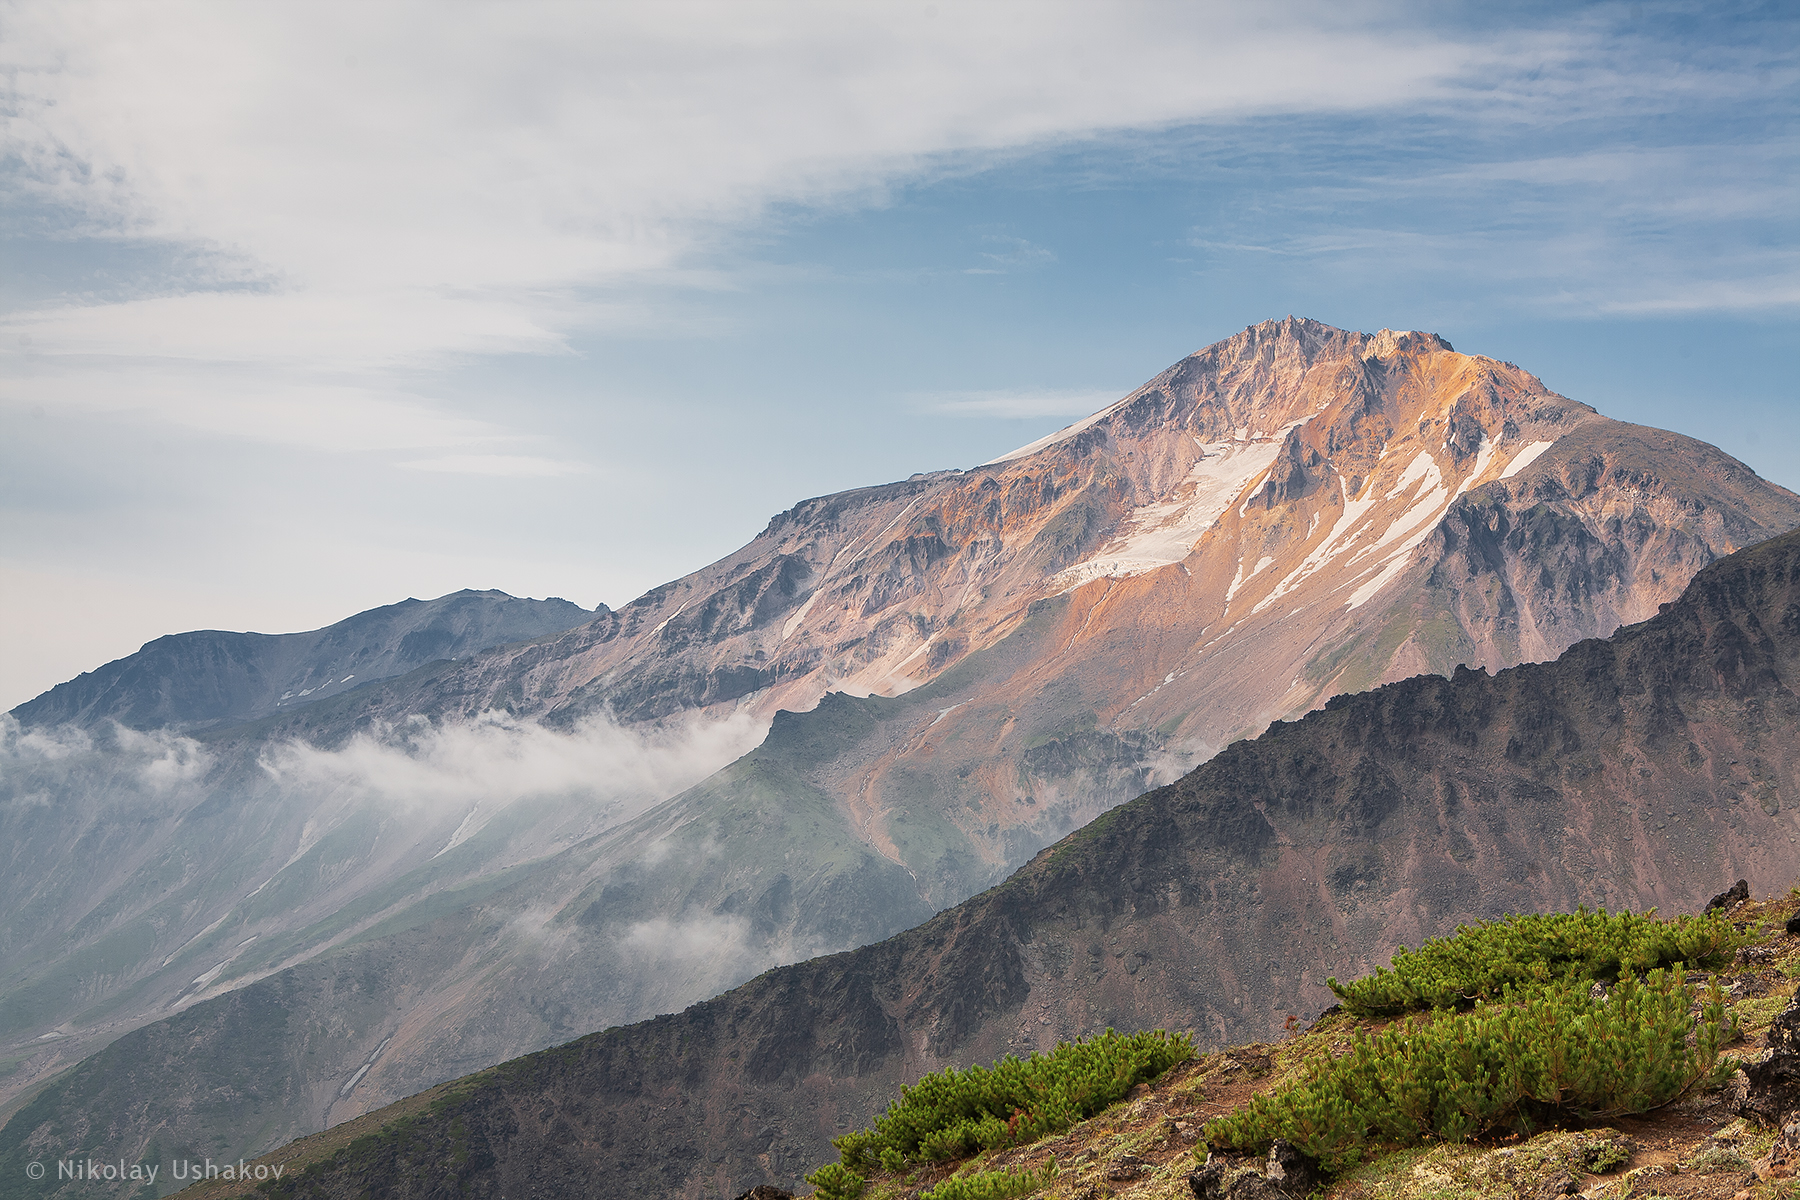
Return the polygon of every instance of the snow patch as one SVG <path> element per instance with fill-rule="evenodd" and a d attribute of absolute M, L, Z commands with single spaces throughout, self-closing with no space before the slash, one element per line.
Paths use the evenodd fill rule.
<path fill-rule="evenodd" d="M 1507 466 L 1497 478 L 1504 480 L 1511 478 L 1524 470 L 1553 445 L 1554 441 L 1537 441 L 1527 445 L 1515 454 Z"/>
<path fill-rule="evenodd" d="M 1252 609 L 1252 613 L 1259 613 L 1278 599 L 1293 590 L 1327 564 L 1330 560 L 1354 545 L 1356 534 L 1380 501 L 1373 496 L 1373 480 L 1365 487 L 1364 496 L 1353 499 L 1348 495 L 1346 480 L 1339 476 L 1340 489 L 1344 510 L 1324 540 L 1288 576 L 1281 580 L 1267 597 Z"/>
<path fill-rule="evenodd" d="M 1491 465 L 1497 448 L 1496 444 L 1491 441 L 1484 435 L 1478 449 L 1477 458 L 1473 467 L 1451 499 L 1455 499 L 1483 481 L 1482 477 Z"/>
<path fill-rule="evenodd" d="M 1225 603 L 1228 605 L 1241 588 L 1275 561 L 1272 556 L 1264 556 L 1246 576 L 1243 572 L 1243 563 L 1240 562 L 1237 575 L 1228 589 L 1225 598 Z"/>
<path fill-rule="evenodd" d="M 1442 476 L 1435 459 L 1428 450 L 1421 450 L 1403 471 L 1393 487 L 1387 494 L 1388 499 L 1396 498 L 1408 490 L 1411 485 L 1427 478 L 1432 479 L 1432 487 L 1441 482 Z"/>
<path fill-rule="evenodd" d="M 785 642 L 804 621 L 821 594 L 822 588 L 814 591 L 797 611 L 784 623 L 780 637 L 781 641 Z"/>
<path fill-rule="evenodd" d="M 659 633 L 687 607 L 688 601 L 684 601 L 670 617 L 665 619 L 651 630 L 652 635 Z"/>
<path fill-rule="evenodd" d="M 1289 423 L 1264 439 L 1204 444 L 1201 457 L 1166 497 L 1135 509 L 1123 522 L 1117 534 L 1088 559 L 1061 572 L 1051 582 L 1063 593 L 1099 577 L 1133 577 L 1184 560 L 1192 551 L 1194 543 L 1228 511 L 1248 486 L 1266 473 L 1278 455 L 1286 435 L 1311 417 Z"/>
<path fill-rule="evenodd" d="M 1447 508 L 1450 497 L 1448 491 L 1440 483 L 1410 505 L 1388 528 L 1377 541 L 1360 549 L 1348 562 L 1354 563 L 1371 554 L 1380 555 L 1384 562 L 1388 556 L 1380 553 L 1396 542 L 1406 538 L 1422 523 L 1433 520 Z"/>
<path fill-rule="evenodd" d="M 487 821 L 476 822 L 482 807 L 478 801 L 470 810 L 442 848 L 432 856 L 434 860 L 466 841 L 484 825 Z"/>
<path fill-rule="evenodd" d="M 1413 506 L 1395 522 L 1371 550 L 1379 550 L 1412 529 L 1417 528 L 1381 560 L 1384 565 L 1373 578 L 1356 589 L 1345 605 L 1354 610 L 1372 598 L 1409 566 L 1412 551 L 1422 544 L 1435 528 L 1440 517 L 1454 500 L 1479 483 L 1492 463 L 1497 446 L 1484 436 L 1478 450 L 1476 461 L 1470 472 L 1448 500 L 1439 499 L 1444 489 L 1440 486 Z"/>

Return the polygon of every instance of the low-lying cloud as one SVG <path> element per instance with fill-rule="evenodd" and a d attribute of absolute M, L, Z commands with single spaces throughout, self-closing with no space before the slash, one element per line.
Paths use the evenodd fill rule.
<path fill-rule="evenodd" d="M 0 715 L 0 845 L 8 848 L 0 883 L 0 948 L 32 974 L 63 969 L 124 921 L 152 930 L 122 973 L 93 982 L 102 996 L 120 980 L 171 969 L 179 977 L 172 992 L 151 984 L 141 998 L 152 1006 L 195 997 L 189 984 L 237 986 L 218 972 L 246 947 L 310 929 L 325 931 L 290 953 L 303 957 L 332 944 L 331 916 L 368 897 L 385 897 L 366 919 L 448 887 L 543 857 L 623 821 L 692 785 L 757 745 L 768 726 L 745 713 L 715 721 L 693 716 L 653 726 L 624 726 L 604 712 L 563 731 L 496 712 L 467 722 L 435 722 L 422 717 L 368 731 L 331 750 L 293 739 L 238 750 L 163 731 L 139 732 L 113 724 L 90 730 L 69 726 L 31 728 Z M 458 857 L 420 875 L 425 865 L 478 838 L 498 815 L 512 817 Z M 75 1016 L 72 1010 L 42 1014 L 47 1025 Z M 105 925 L 86 921 L 95 910 L 112 914 Z"/>
<path fill-rule="evenodd" d="M 168 731 L 141 732 L 113 724 L 95 732 L 72 726 L 26 727 L 9 714 L 0 714 L 0 814 L 10 807 L 48 806 L 74 794 L 101 801 L 165 797 L 198 783 L 213 766 L 215 758 L 199 741 Z"/>
<path fill-rule="evenodd" d="M 506 802 L 533 796 L 564 796 L 607 801 L 630 797 L 658 801 L 693 784 L 759 744 L 768 726 L 741 712 L 718 722 L 697 718 L 652 728 L 622 726 L 605 713 L 589 718 L 567 733 L 491 711 L 468 723 L 436 723 L 419 716 L 402 725 L 356 736 L 340 749 L 323 749 L 297 739 L 274 746 L 258 757 L 259 767 L 288 788 L 348 789 L 369 799 L 409 806 L 453 806 L 477 801 Z"/>

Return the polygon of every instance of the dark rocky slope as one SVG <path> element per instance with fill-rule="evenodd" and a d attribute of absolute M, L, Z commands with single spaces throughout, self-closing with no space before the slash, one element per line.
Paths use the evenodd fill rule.
<path fill-rule="evenodd" d="M 482 650 L 562 632 L 595 615 L 564 599 L 524 600 L 501 592 L 464 590 L 429 601 L 411 599 L 360 613 L 322 629 L 290 634 L 241 633 L 207 630 L 165 636 L 148 643 L 136 653 L 85 673 L 13 709 L 11 714 L 27 727 L 71 723 L 90 728 L 112 719 L 134 729 L 172 728 L 192 731 L 259 718 L 406 673 L 430 662 L 466 657 Z"/>
<path fill-rule="evenodd" d="M 828 1156 L 828 1136 L 867 1120 L 901 1082 L 946 1064 L 980 1061 L 1103 1028 L 1192 1027 L 1203 1045 L 1265 1035 L 1325 999 L 1323 974 L 1355 974 L 1384 959 L 1393 945 L 1497 913 L 1594 905 L 1697 909 L 1724 879 L 1746 876 L 1760 892 L 1787 881 L 1800 863 L 1800 697 L 1800 535 L 1785 535 L 1701 571 L 1681 598 L 1650 621 L 1574 647 L 1554 663 L 1409 680 L 1350 698 L 1233 747 L 1181 780 L 1115 810 L 1048 849 L 1004 884 L 884 943 L 774 971 L 679 1014 L 598 1034 L 488 1070 L 446 1091 L 428 1114 L 403 1120 L 300 1177 L 291 1189 L 306 1196 L 733 1195 L 764 1179 L 788 1183 Z M 74 1132 L 57 1125 L 54 1089 L 10 1122 L 0 1151 L 11 1157 Z"/>

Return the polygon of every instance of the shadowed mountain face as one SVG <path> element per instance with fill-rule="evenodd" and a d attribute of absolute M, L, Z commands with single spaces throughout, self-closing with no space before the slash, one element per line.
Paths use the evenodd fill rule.
<path fill-rule="evenodd" d="M 1569 909 L 1577 904 L 1692 911 L 1724 880 L 1745 876 L 1761 891 L 1790 879 L 1800 861 L 1800 534 L 1790 534 L 1709 567 L 1659 616 L 1607 639 L 1581 642 L 1553 663 L 1414 679 L 1348 698 L 1230 749 L 1179 781 L 1126 804 L 1046 850 L 1004 884 L 879 945 L 783 968 L 679 1014 L 598 1034 L 481 1073 L 381 1138 L 363 1141 L 286 1190 L 312 1197 L 733 1195 L 762 1180 L 786 1184 L 829 1155 L 828 1136 L 870 1119 L 898 1086 L 925 1071 L 1037 1048 L 1108 1026 L 1193 1028 L 1204 1045 L 1274 1035 L 1287 1013 L 1315 1011 L 1327 998 L 1322 976 L 1361 974 L 1404 943 L 1507 912 Z M 0 1172 L 80 1135 L 67 1121 L 98 1071 L 85 1065 L 7 1125 Z M 124 1056 L 178 1055 L 191 1015 L 139 1031 L 115 1047 Z M 186 1063 L 183 1094 L 202 1094 L 212 1078 L 205 1063 Z M 246 990 L 238 1005 L 262 1004 L 271 980 Z M 108 1149 L 131 1158 L 142 1143 Z"/>
<path fill-rule="evenodd" d="M 146 644 L 139 652 L 78 676 L 11 711 L 25 727 L 72 724 L 89 729 L 111 720 L 135 730 L 168 729 L 191 731 L 256 719 L 407 672 L 434 661 L 461 658 L 503 644 L 563 632 L 594 615 L 569 601 L 518 599 L 497 591 L 461 591 L 429 601 L 409 600 L 364 612 L 319 630 L 285 635 L 200 631 L 166 636 Z"/>
<path fill-rule="evenodd" d="M 1800 524 L 1800 500 L 1699 441 L 1604 419 L 1510 364 L 1457 353 L 1431 334 L 1361 334 L 1291 319 L 1265 323 L 1189 357 L 1097 416 L 998 462 L 800 503 L 737 554 L 562 633 L 443 662 L 188 742 L 100 738 L 74 758 L 41 727 L 0 819 L 16 868 L 0 878 L 11 937 L 0 997 L 0 1096 L 14 1098 L 104 1039 L 151 1020 L 182 1052 L 91 1061 L 56 1117 L 117 1145 L 154 1135 L 218 1158 L 252 1153 L 499 1059 L 694 1002 L 776 965 L 881 939 L 1000 881 L 1044 846 L 1274 719 L 1308 712 L 1336 693 L 1467 662 L 1496 671 L 1651 615 L 1707 562 Z M 262 1002 L 226 991 L 246 986 L 282 988 L 279 1025 L 258 1025 Z M 649 755 L 629 796 L 589 793 Z M 95 904 L 71 880 L 69 861 L 98 864 Z M 234 1101 L 158 1110 L 148 1097 L 203 1094 Z M 53 774 L 82 803 L 39 805 Z M 768 741 L 737 759 L 771 718 Z M 709 763 L 692 775 L 655 763 Z"/>

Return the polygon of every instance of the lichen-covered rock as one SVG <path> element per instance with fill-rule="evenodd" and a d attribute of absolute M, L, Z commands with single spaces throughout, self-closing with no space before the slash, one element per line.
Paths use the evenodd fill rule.
<path fill-rule="evenodd" d="M 1272 1145 L 1268 1159 L 1260 1170 L 1249 1160 L 1210 1155 L 1205 1165 L 1188 1177 L 1190 1188 L 1197 1200 L 1303 1200 L 1321 1185 L 1323 1177 L 1318 1160 L 1305 1154 L 1285 1140 L 1277 1139 Z"/>

